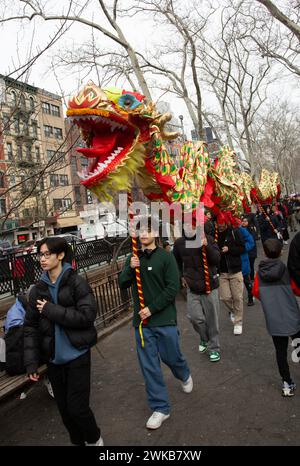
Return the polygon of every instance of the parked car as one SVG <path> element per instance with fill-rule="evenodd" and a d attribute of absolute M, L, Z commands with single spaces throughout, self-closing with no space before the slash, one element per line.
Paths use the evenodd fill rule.
<path fill-rule="evenodd" d="M 69 243 L 75 242 L 76 243 L 84 241 L 78 236 L 73 234 L 67 233 L 66 234 L 50 235 L 52 236 L 59 237 L 63 238 Z"/>
<path fill-rule="evenodd" d="M 0 255 L 3 256 L 8 254 L 21 253 L 22 251 L 22 249 L 20 245 L 12 246 L 10 242 L 7 240 L 0 240 Z"/>

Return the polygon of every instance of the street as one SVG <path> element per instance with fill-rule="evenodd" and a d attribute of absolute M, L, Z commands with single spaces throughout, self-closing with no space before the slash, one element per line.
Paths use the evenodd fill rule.
<path fill-rule="evenodd" d="M 294 398 L 281 397 L 281 382 L 277 369 L 272 341 L 266 330 L 263 313 L 258 302 L 252 307 L 247 307 L 245 297 L 244 318 L 244 330 L 242 336 L 234 336 L 232 324 L 225 309 L 221 305 L 220 320 L 221 362 L 210 363 L 207 354 L 198 354 L 198 338 L 186 316 L 184 300 L 180 294 L 177 299 L 179 328 L 181 333 L 182 350 L 188 361 L 194 381 L 194 390 L 190 395 L 180 391 L 180 382 L 174 378 L 168 368 L 164 367 L 165 379 L 168 387 L 172 410 L 170 418 L 156 431 L 147 431 L 145 424 L 151 413 L 147 406 L 143 377 L 140 372 L 136 355 L 133 331 L 131 322 L 98 343 L 99 353 L 93 348 L 92 371 L 92 390 L 91 404 L 102 431 L 105 446 L 154 446 L 255 445 L 298 445 L 300 428 L 300 373 L 298 364 L 290 362 L 291 374 L 298 387 Z M 30 389 L 25 399 L 14 396 L 0 404 L 0 445 L 69 445 L 68 436 L 59 416 L 55 403 L 49 396 L 43 384 L 39 382 L 35 387 Z M 289 246 L 284 246 L 285 258 Z"/>

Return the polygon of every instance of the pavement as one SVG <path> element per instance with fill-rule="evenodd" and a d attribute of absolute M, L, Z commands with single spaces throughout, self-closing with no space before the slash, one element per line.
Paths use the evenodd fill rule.
<path fill-rule="evenodd" d="M 101 428 L 105 446 L 167 446 L 286 445 L 291 446 L 300 444 L 300 367 L 289 359 L 292 376 L 299 388 L 294 397 L 285 399 L 281 395 L 281 382 L 277 368 L 272 341 L 266 330 L 264 318 L 259 301 L 252 307 L 247 307 L 245 298 L 243 335 L 233 336 L 233 326 L 225 308 L 221 306 L 220 321 L 221 361 L 212 363 L 208 359 L 208 355 L 198 353 L 198 337 L 186 316 L 186 303 L 180 294 L 177 300 L 179 329 L 181 334 L 181 347 L 190 367 L 194 382 L 194 391 L 189 395 L 181 391 L 179 381 L 175 379 L 167 367 L 163 367 L 171 404 L 171 416 L 157 431 L 148 431 L 144 426 L 151 413 L 147 405 L 144 383 L 137 360 L 133 330 L 129 322 L 99 342 L 97 348 L 93 348 L 92 371 L 91 406 Z M 38 383 L 29 389 L 25 398 L 20 400 L 20 393 L 2 401 L 0 405 L 0 446 L 7 445 L 69 445 L 69 438 L 59 416 L 55 403 L 49 396 L 42 382 Z M 285 245 L 284 258 L 289 249 Z"/>

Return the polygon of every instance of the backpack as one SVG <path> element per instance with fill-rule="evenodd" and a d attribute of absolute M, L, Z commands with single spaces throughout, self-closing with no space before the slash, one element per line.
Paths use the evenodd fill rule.
<path fill-rule="evenodd" d="M 23 327 L 25 316 L 27 303 L 27 299 L 26 295 L 19 294 L 14 305 L 8 310 L 4 326 L 5 330 L 6 359 L 5 368 L 6 372 L 10 375 L 17 375 L 24 374 L 26 371 L 24 365 L 24 331 Z"/>

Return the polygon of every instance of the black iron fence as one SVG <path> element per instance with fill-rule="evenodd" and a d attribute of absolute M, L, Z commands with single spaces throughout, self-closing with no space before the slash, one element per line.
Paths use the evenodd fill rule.
<path fill-rule="evenodd" d="M 97 315 L 95 323 L 97 330 L 98 331 L 113 324 L 124 312 L 129 310 L 132 306 L 132 298 L 131 289 L 120 290 L 118 283 L 118 277 L 119 271 L 111 274 L 99 281 L 90 284 L 97 302 Z"/>
<path fill-rule="evenodd" d="M 29 254 L 11 254 L 0 257 L 0 295 L 8 294 L 17 295 L 20 291 L 25 290 L 39 279 L 41 274 L 41 270 L 37 253 Z M 77 243 L 72 243 L 73 255 L 73 266 L 77 271 L 85 270 L 91 266 L 97 264 L 101 264 L 110 263 L 115 260 L 130 253 L 131 249 L 131 238 L 122 238 L 118 237 Z"/>

